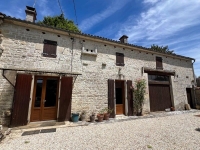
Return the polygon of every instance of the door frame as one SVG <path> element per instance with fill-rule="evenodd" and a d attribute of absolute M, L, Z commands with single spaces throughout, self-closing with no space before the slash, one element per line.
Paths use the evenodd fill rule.
<path fill-rule="evenodd" d="M 57 120 L 58 114 L 58 108 L 59 110 L 58 106 L 59 102 L 60 88 L 60 77 L 58 76 L 43 76 L 35 75 L 34 78 L 34 80 L 32 84 L 33 84 L 32 86 L 33 88 L 31 92 L 31 98 L 29 116 L 29 122 L 38 122 L 36 121 L 32 121 L 32 114 L 34 107 L 35 98 L 36 90 L 36 83 L 38 78 L 43 78 L 44 81 L 45 79 L 45 84 L 43 83 L 42 87 L 42 92 L 44 89 L 45 92 L 43 92 L 42 93 L 42 96 L 40 97 L 44 96 L 44 95 L 46 92 L 46 86 L 46 82 L 48 78 L 54 78 L 58 79 L 56 99 L 56 119 L 54 120 Z M 49 121 L 47 120 L 42 120 L 42 116 L 44 109 L 44 105 L 41 105 L 40 110 L 41 108 L 40 113 L 40 120 L 37 121 Z M 42 104 L 42 99 L 40 103 Z"/>
<path fill-rule="evenodd" d="M 187 102 L 190 106 L 193 110 L 194 109 L 194 105 L 195 107 L 192 95 L 192 88 L 186 88 L 186 92 Z M 190 104 L 188 98 L 188 97 L 188 93 L 190 98 Z"/>

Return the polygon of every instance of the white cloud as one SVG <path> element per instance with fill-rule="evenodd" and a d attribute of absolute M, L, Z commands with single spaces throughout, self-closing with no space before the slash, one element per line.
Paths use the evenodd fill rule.
<path fill-rule="evenodd" d="M 143 3 L 147 9 L 143 12 L 136 19 L 134 16 L 130 16 L 125 23 L 121 25 L 121 28 L 115 38 L 117 38 L 124 34 L 129 35 L 129 42 L 134 44 L 139 43 L 144 43 L 141 45 L 145 46 L 153 44 L 165 45 L 172 46 L 175 51 L 179 54 L 194 58 L 196 59 L 195 66 L 196 74 L 200 76 L 200 70 L 198 65 L 200 64 L 199 59 L 200 61 L 200 56 L 198 52 L 200 48 L 200 43 L 196 41 L 199 40 L 200 42 L 200 31 L 190 33 L 194 26 L 200 25 L 200 1 L 196 0 L 189 0 L 191 1 L 185 0 L 178 1 L 170 0 L 144 0 Z M 189 33 L 182 36 L 178 35 L 184 33 L 186 32 Z M 149 5 L 146 3 L 154 3 L 154 5 Z M 195 44 L 190 43 L 194 42 Z"/>
<path fill-rule="evenodd" d="M 140 17 L 137 20 L 137 24 L 132 23 L 133 17 L 130 17 L 125 24 L 122 25 L 126 28 L 122 28 L 118 33 L 118 35 L 126 34 L 130 36 L 131 41 L 136 41 L 145 38 L 149 40 L 153 40 L 167 37 L 187 27 L 195 25 L 199 23 L 200 23 L 200 1 L 193 0 L 189 1 L 188 0 L 176 1 L 172 0 L 164 1 L 164 0 L 157 3 L 157 4 L 153 6 L 145 12 L 141 13 Z"/>
<path fill-rule="evenodd" d="M 153 4 L 159 1 L 160 0 L 144 0 L 143 4 L 144 3 L 149 3 Z"/>
<path fill-rule="evenodd" d="M 124 1 L 119 0 L 115 0 L 115 2 L 112 2 L 110 6 L 109 6 L 103 11 L 92 16 L 88 18 L 83 21 L 82 22 L 79 27 L 81 27 L 79 28 L 83 31 L 85 31 L 89 29 L 96 24 L 102 21 L 113 14 L 117 11 L 124 7 L 130 0 L 122 0 Z"/>
<path fill-rule="evenodd" d="M 49 7 L 49 1 L 47 0 L 39 0 L 41 1 L 37 1 L 39 2 L 35 4 L 39 6 L 39 10 L 37 10 L 41 13 L 39 14 L 42 15 L 42 17 L 47 16 L 51 16 L 53 13 L 51 9 Z"/>

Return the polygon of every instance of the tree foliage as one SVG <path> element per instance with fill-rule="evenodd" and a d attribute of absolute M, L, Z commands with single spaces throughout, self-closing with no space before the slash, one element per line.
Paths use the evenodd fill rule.
<path fill-rule="evenodd" d="M 48 16 L 44 17 L 43 21 L 38 21 L 37 23 L 41 25 L 45 25 L 53 27 L 62 29 L 67 30 L 74 32 L 76 32 L 80 33 L 81 32 L 78 28 L 74 23 L 72 20 L 65 19 L 63 15 L 61 14 L 60 16 L 56 16 L 52 17 Z"/>
<path fill-rule="evenodd" d="M 171 52 L 168 47 L 169 46 L 162 46 L 154 45 L 155 44 L 151 45 L 151 48 L 150 49 L 154 51 L 165 53 L 171 54 L 175 54 L 174 53 L 173 49 Z"/>

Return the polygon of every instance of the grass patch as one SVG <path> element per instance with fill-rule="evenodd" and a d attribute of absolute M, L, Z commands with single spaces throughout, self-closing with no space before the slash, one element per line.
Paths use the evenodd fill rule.
<path fill-rule="evenodd" d="M 151 145 L 147 145 L 147 148 L 152 149 L 152 146 Z"/>
<path fill-rule="evenodd" d="M 23 143 L 27 144 L 31 142 L 30 141 L 26 141 Z"/>

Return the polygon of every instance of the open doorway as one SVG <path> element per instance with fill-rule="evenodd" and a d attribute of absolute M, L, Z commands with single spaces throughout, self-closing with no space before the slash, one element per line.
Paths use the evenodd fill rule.
<path fill-rule="evenodd" d="M 125 87 L 124 89 L 125 85 L 125 81 L 121 80 L 115 80 L 115 91 L 116 107 L 116 114 L 119 115 L 121 114 L 125 114 Z"/>
<path fill-rule="evenodd" d="M 192 109 L 193 107 L 194 109 L 194 105 L 192 99 L 192 89 L 190 88 L 186 88 L 187 97 L 188 103 Z"/>

